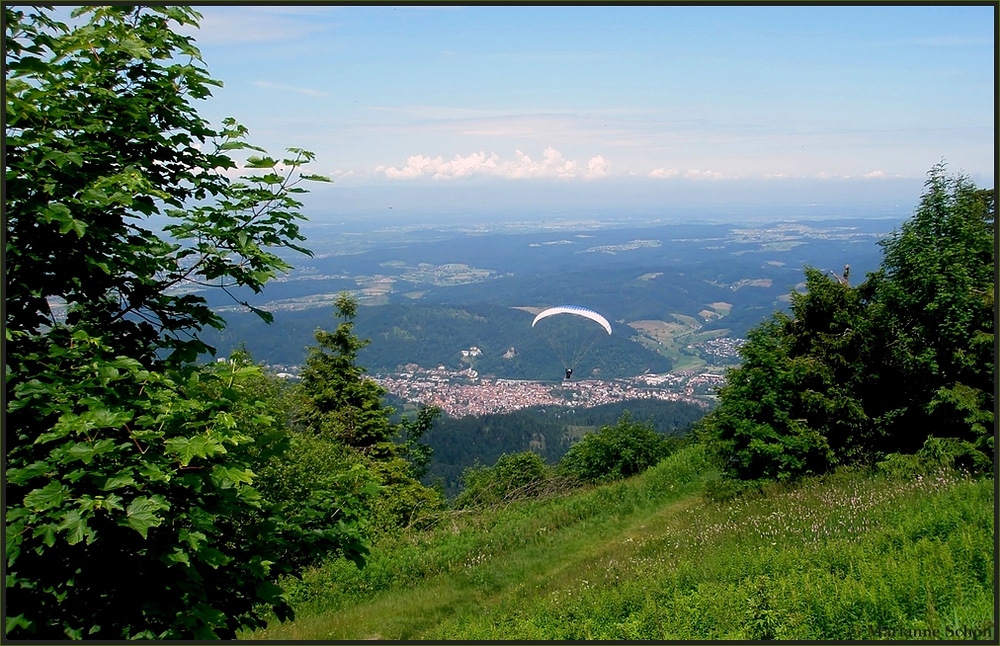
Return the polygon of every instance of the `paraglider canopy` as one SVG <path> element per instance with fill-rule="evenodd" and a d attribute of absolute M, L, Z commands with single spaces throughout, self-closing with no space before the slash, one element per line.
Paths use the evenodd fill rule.
<path fill-rule="evenodd" d="M 598 323 L 606 330 L 609 335 L 612 334 L 612 328 L 610 322 L 603 316 L 597 312 L 588 308 L 574 305 L 564 305 L 549 308 L 539 313 L 532 322 L 532 328 L 542 319 L 559 314 L 571 314 L 581 316 L 592 320 Z"/>
<path fill-rule="evenodd" d="M 565 368 L 565 380 L 572 379 L 574 369 L 600 337 L 604 337 L 602 331 L 612 335 L 611 323 L 602 315 L 591 309 L 575 305 L 562 305 L 542 310 L 533 320 L 532 325 L 554 350 Z M 555 320 L 545 320 L 555 316 Z"/>

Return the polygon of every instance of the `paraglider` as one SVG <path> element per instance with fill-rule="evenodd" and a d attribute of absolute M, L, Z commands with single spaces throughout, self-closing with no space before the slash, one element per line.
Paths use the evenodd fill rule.
<path fill-rule="evenodd" d="M 566 381 L 572 378 L 573 370 L 598 339 L 605 334 L 612 335 L 612 327 L 609 321 L 601 314 L 591 309 L 575 305 L 562 305 L 545 309 L 537 314 L 532 323 L 532 327 L 539 330 L 564 364 Z M 567 314 L 572 320 L 560 326 L 556 321 L 545 321 L 551 317 L 565 318 Z"/>

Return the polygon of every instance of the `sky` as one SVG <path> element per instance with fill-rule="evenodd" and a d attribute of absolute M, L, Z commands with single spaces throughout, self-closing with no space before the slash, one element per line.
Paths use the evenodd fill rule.
<path fill-rule="evenodd" d="M 210 74 L 225 85 L 197 107 L 213 124 L 230 115 L 249 128 L 251 141 L 278 155 L 287 147 L 302 147 L 317 154 L 309 170 L 335 180 L 329 185 L 311 184 L 307 205 L 321 217 L 371 213 L 405 215 L 435 213 L 474 217 L 603 215 L 620 212 L 718 215 L 723 218 L 746 213 L 889 216 L 913 211 L 929 169 L 940 161 L 983 186 L 993 186 L 996 154 L 995 5 L 881 6 L 334 6 L 199 6 L 201 27 L 192 32 Z"/>

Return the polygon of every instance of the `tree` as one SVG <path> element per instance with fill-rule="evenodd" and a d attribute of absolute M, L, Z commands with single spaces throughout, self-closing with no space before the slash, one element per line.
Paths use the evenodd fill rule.
<path fill-rule="evenodd" d="M 358 559 L 364 554 L 357 528 L 364 513 L 360 502 L 369 486 L 363 473 L 346 474 L 339 487 L 329 487 L 324 503 L 338 521 L 315 525 L 308 544 L 301 543 L 284 508 L 255 489 L 256 470 L 287 447 L 275 409 L 240 385 L 257 368 L 231 363 L 226 372 L 192 363 L 206 348 L 197 332 L 224 324 L 202 297 L 176 289 L 185 286 L 259 289 L 287 265 L 273 250 L 300 248 L 298 181 L 319 178 L 300 173 L 312 153 L 295 149 L 281 162 L 244 141 L 246 130 L 230 119 L 218 130 L 199 117 L 191 101 L 208 97 L 213 86 L 192 39 L 174 32 L 175 27 L 197 24 L 198 14 L 188 7 L 93 6 L 74 10 L 73 16 L 88 19 L 72 28 L 52 18 L 48 9 L 4 8 L 6 69 L 5 298 L 6 636 L 37 639 L 232 638 L 241 627 L 262 626 L 269 611 L 286 618 L 292 611 L 274 579 L 294 572 L 308 559 L 284 559 L 290 553 L 317 555 L 336 549 Z M 237 164 L 231 154 L 249 154 L 242 179 L 229 178 Z M 153 232 L 153 217 L 165 218 L 164 235 Z"/>
<path fill-rule="evenodd" d="M 589 433 L 571 447 L 559 462 L 558 471 L 563 474 L 572 476 L 588 482 L 605 482 L 625 478 L 640 473 L 669 455 L 676 441 L 657 433 L 650 425 L 634 421 L 626 410 L 616 424 L 603 426 L 598 433 Z"/>
<path fill-rule="evenodd" d="M 747 480 L 763 478 L 789 479 L 824 471 L 838 464 L 874 464 L 891 453 L 942 455 L 942 448 L 968 464 L 983 465 L 982 454 L 992 455 L 994 347 L 993 311 L 994 223 L 994 192 L 978 190 L 965 176 L 947 177 L 943 164 L 931 169 L 924 194 L 914 216 L 881 244 L 884 252 L 881 267 L 856 288 L 806 267 L 806 292 L 792 292 L 791 315 L 780 313 L 751 331 L 742 349 L 743 365 L 731 371 L 719 395 L 719 406 L 700 423 L 699 434 L 708 439 L 726 476 Z"/>
<path fill-rule="evenodd" d="M 357 352 L 369 343 L 353 334 L 353 321 L 357 312 L 357 302 L 346 293 L 341 293 L 335 303 L 335 316 L 341 320 L 333 332 L 318 329 L 314 334 L 318 345 L 309 349 L 298 390 L 301 395 L 301 402 L 296 417 L 296 424 L 311 431 L 367 452 L 385 451 L 396 430 L 391 423 L 383 402 L 385 390 L 372 380 L 365 378 L 365 368 L 357 364 Z"/>
<path fill-rule="evenodd" d="M 700 433 L 707 434 L 726 475 L 746 480 L 769 478 L 784 480 L 811 473 L 820 473 L 841 462 L 865 457 L 872 447 L 864 440 L 866 417 L 854 389 L 862 368 L 860 363 L 865 344 L 864 306 L 857 291 L 811 267 L 806 268 L 806 292 L 792 292 L 791 315 L 776 313 L 772 319 L 751 330 L 740 352 L 744 363 L 728 372 L 726 384 L 719 392 L 719 405 L 700 424 Z"/>
<path fill-rule="evenodd" d="M 332 332 L 320 329 L 314 334 L 318 345 L 310 347 L 299 384 L 295 387 L 292 422 L 299 433 L 349 448 L 354 456 L 354 463 L 371 470 L 382 489 L 372 503 L 372 526 L 377 533 L 393 532 L 416 523 L 423 515 L 441 509 L 444 501 L 440 493 L 421 484 L 418 479 L 425 474 L 431 449 L 418 441 L 431 426 L 441 410 L 433 407 L 423 407 L 414 418 L 392 423 L 395 410 L 385 404 L 386 389 L 365 375 L 365 368 L 357 363 L 357 352 L 370 342 L 359 338 L 353 332 L 353 321 L 357 312 L 357 303 L 348 293 L 341 293 L 335 301 L 335 315 L 340 321 Z"/>
<path fill-rule="evenodd" d="M 264 170 L 264 174 L 233 183 L 224 172 L 236 168 L 231 151 L 264 151 L 243 141 L 247 131 L 230 119 L 218 132 L 197 115 L 189 100 L 205 98 L 218 83 L 206 74 L 191 38 L 171 32 L 167 26 L 196 24 L 197 14 L 188 7 L 139 9 L 117 6 L 84 8 L 74 13 L 93 15 L 88 25 L 71 30 L 40 12 L 28 13 L 6 9 L 7 88 L 5 231 L 9 307 L 4 317 L 8 329 L 33 332 L 61 321 L 52 310 L 53 300 L 65 303 L 67 325 L 99 330 L 103 338 L 151 365 L 165 348 L 176 363 L 193 359 L 207 347 L 189 332 L 224 324 L 202 298 L 171 289 L 183 285 L 261 288 L 266 281 L 289 266 L 269 249 L 284 246 L 305 253 L 297 224 L 299 203 L 292 198 L 297 180 L 323 178 L 294 175 L 313 155 L 293 148 L 293 157 L 282 161 L 259 155 L 248 157 L 246 167 Z M 142 225 L 155 215 L 165 215 L 172 221 L 165 229 L 173 240 L 165 240 Z"/>
<path fill-rule="evenodd" d="M 560 483 L 553 483 L 554 477 L 551 470 L 540 455 L 531 451 L 524 451 L 510 454 L 503 453 L 492 467 L 475 464 L 463 470 L 462 478 L 463 490 L 455 500 L 455 506 L 459 508 L 495 506 L 515 500 L 537 496 L 544 492 L 547 484 L 554 484 L 557 489 Z"/>
<path fill-rule="evenodd" d="M 229 361 L 214 364 L 205 372 L 220 373 L 240 395 L 232 414 L 234 421 L 252 440 L 247 446 L 249 466 L 256 475 L 255 488 L 260 495 L 261 507 L 268 516 L 271 558 L 279 565 L 283 574 L 296 574 L 304 568 L 332 556 L 341 556 L 354 561 L 360 568 L 368 551 L 367 543 L 372 501 L 380 489 L 375 474 L 352 460 L 348 447 L 312 436 L 293 432 L 286 423 L 288 416 L 287 384 L 260 365 L 255 365 L 249 352 L 241 348 L 234 352 Z M 258 423 L 264 414 L 269 424 Z"/>
<path fill-rule="evenodd" d="M 994 331 L 995 211 L 994 191 L 977 189 L 966 175 L 949 176 L 943 163 L 930 170 L 922 198 L 913 216 L 881 244 L 885 255 L 879 273 L 873 279 L 872 327 L 880 333 L 875 348 L 881 349 L 872 368 L 891 377 L 885 380 L 873 412 L 886 433 L 898 439 L 897 449 L 913 453 L 931 435 L 956 438 L 977 443 L 992 454 L 994 394 Z"/>

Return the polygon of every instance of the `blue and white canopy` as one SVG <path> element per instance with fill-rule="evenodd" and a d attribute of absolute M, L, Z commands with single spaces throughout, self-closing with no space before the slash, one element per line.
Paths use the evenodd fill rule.
<path fill-rule="evenodd" d="M 541 320 L 554 315 L 563 314 L 570 314 L 584 317 L 592 320 L 598 323 L 606 330 L 609 335 L 612 334 L 612 328 L 610 322 L 603 316 L 597 312 L 588 308 L 574 305 L 563 305 L 549 308 L 539 313 L 532 322 L 532 327 Z"/>

